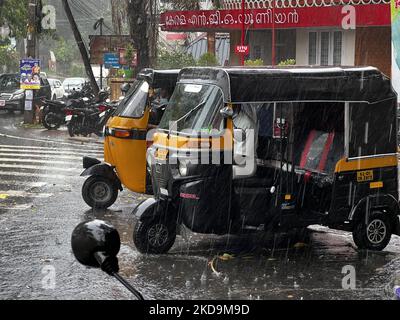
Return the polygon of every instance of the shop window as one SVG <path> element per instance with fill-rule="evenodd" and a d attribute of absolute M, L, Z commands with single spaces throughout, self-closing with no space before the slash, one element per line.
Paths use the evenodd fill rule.
<path fill-rule="evenodd" d="M 262 46 L 256 45 L 253 50 L 254 50 L 254 57 L 255 61 L 257 59 L 261 59 L 261 47 Z"/>
<path fill-rule="evenodd" d="M 309 35 L 309 64 L 312 65 L 316 65 L 317 63 L 317 32 L 310 32 Z"/>
<path fill-rule="evenodd" d="M 333 37 L 333 65 L 341 65 L 342 59 L 342 32 L 338 31 L 336 32 L 334 32 Z"/>
<path fill-rule="evenodd" d="M 321 41 L 320 60 L 320 64 L 323 65 L 329 65 L 329 61 L 330 41 L 330 33 L 328 32 L 321 32 Z"/>
<path fill-rule="evenodd" d="M 324 66 L 333 65 L 339 65 L 342 63 L 343 41 L 343 35 L 341 31 L 336 31 L 332 32 L 326 31 L 320 32 L 309 32 L 309 48 L 308 57 L 309 65 L 320 65 Z"/>

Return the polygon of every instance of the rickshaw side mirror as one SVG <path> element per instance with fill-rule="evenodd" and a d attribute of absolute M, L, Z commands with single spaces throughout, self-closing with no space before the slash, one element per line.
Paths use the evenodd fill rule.
<path fill-rule="evenodd" d="M 121 85 L 120 90 L 121 88 L 121 93 L 122 91 L 125 95 L 130 89 L 130 85 L 128 83 L 124 83 L 126 84 Z"/>
<path fill-rule="evenodd" d="M 75 229 L 72 234 L 71 241 L 72 250 L 75 257 L 80 263 L 86 266 L 98 268 L 102 268 L 106 273 L 118 272 L 118 262 L 117 255 L 120 249 L 120 237 L 118 232 L 112 225 L 100 220 L 93 220 L 93 221 L 81 223 Z"/>
<path fill-rule="evenodd" d="M 228 107 L 226 107 L 222 109 L 221 108 L 220 113 L 223 117 L 224 118 L 229 118 L 233 117 L 234 113 L 232 108 Z"/>

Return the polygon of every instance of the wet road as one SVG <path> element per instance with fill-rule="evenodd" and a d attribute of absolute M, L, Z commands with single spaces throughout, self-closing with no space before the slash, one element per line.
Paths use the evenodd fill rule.
<path fill-rule="evenodd" d="M 102 158 L 102 146 L 94 141 L 82 142 L 68 139 L 64 130 L 53 132 L 37 129 L 24 129 L 14 125 L 21 121 L 21 117 L 0 113 L 0 299 L 134 299 L 121 285 L 98 270 L 88 269 L 76 262 L 72 255 L 70 247 L 70 236 L 75 226 L 80 222 L 96 218 L 105 220 L 115 225 L 121 234 L 122 246 L 119 254 L 121 273 L 148 299 L 392 299 L 396 272 L 400 269 L 400 238 L 394 236 L 386 251 L 378 253 L 356 251 L 350 234 L 316 227 L 310 230 L 310 240 L 305 244 L 292 244 L 284 237 L 265 238 L 260 234 L 237 237 L 200 236 L 185 231 L 186 237 L 179 237 L 170 254 L 159 256 L 145 256 L 138 253 L 132 242 L 132 232 L 135 221 L 129 212 L 144 197 L 124 191 L 118 201 L 111 209 L 103 212 L 88 210 L 79 193 L 84 180 L 80 176 L 82 155 Z M 343 268 L 355 268 L 356 290 L 342 289 Z"/>

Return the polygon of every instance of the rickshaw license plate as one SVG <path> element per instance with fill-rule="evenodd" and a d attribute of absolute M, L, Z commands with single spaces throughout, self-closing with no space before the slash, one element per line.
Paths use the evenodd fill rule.
<path fill-rule="evenodd" d="M 357 182 L 362 182 L 373 181 L 374 177 L 373 174 L 373 170 L 368 170 L 366 171 L 361 171 L 357 172 Z"/>
<path fill-rule="evenodd" d="M 157 159 L 162 160 L 167 160 L 168 154 L 168 150 L 162 149 L 158 149 L 155 156 L 156 156 Z"/>

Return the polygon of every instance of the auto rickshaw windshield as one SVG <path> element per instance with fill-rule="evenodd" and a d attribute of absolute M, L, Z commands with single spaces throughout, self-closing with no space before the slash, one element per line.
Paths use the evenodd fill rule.
<path fill-rule="evenodd" d="M 116 111 L 115 115 L 120 117 L 135 118 L 140 118 L 143 116 L 147 102 L 150 85 L 145 81 L 139 81 L 134 84 L 132 88 L 128 93 L 126 97 L 120 104 Z"/>
<path fill-rule="evenodd" d="M 214 85 L 186 84 L 178 84 L 176 88 L 160 124 L 160 129 L 164 130 L 181 132 L 185 130 L 191 130 L 197 132 L 211 131 L 213 129 L 221 130 L 222 118 L 218 111 L 223 107 L 223 94 L 221 89 Z"/>

